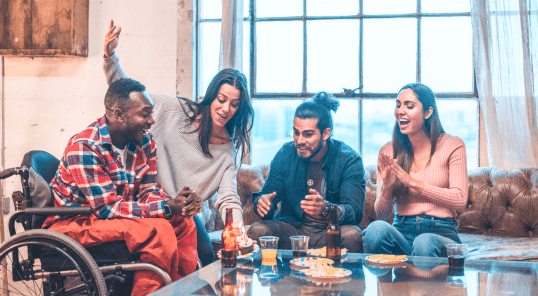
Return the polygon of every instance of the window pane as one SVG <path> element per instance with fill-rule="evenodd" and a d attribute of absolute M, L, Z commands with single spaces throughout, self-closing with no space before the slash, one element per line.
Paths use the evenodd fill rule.
<path fill-rule="evenodd" d="M 222 16 L 222 0 L 201 0 L 200 11 L 202 20 L 203 19 L 220 19 Z"/>
<path fill-rule="evenodd" d="M 440 13 L 463 12 L 470 12 L 470 0 L 452 0 L 448 1 L 430 0 L 421 0 L 421 11 L 424 13 Z"/>
<path fill-rule="evenodd" d="M 292 134 L 293 128 L 293 121 L 296 107 L 303 102 L 297 99 L 281 100 L 262 100 L 258 99 L 253 101 L 253 107 L 256 115 L 252 131 L 252 142 L 251 165 L 269 164 L 283 144 L 293 140 Z M 358 152 L 358 101 L 349 99 L 340 100 L 340 107 L 336 113 L 332 113 L 334 126 L 333 138 L 344 142 Z"/>
<path fill-rule="evenodd" d="M 442 125 L 446 133 L 459 137 L 464 141 L 467 153 L 467 165 L 468 169 L 478 168 L 478 113 L 476 100 L 472 99 L 459 99 L 455 100 L 443 99 L 437 99 L 437 105 Z M 395 99 L 379 100 L 365 99 L 363 102 L 363 135 L 362 139 L 363 143 L 363 157 L 365 165 L 376 165 L 379 151 L 383 145 L 392 140 L 392 133 L 395 122 L 394 111 L 395 103 Z"/>
<path fill-rule="evenodd" d="M 293 141 L 292 133 L 293 127 L 293 120 L 296 108 L 302 101 L 297 99 L 283 100 L 263 100 L 257 99 L 253 101 L 253 107 L 255 112 L 254 123 L 252 130 L 251 165 L 269 164 L 278 151 L 285 142 Z"/>
<path fill-rule="evenodd" d="M 362 154 L 364 166 L 377 165 L 377 160 L 379 152 L 382 146 L 392 140 L 392 134 L 395 122 L 394 112 L 395 106 L 395 98 L 391 99 L 381 99 L 377 100 L 373 99 L 363 99 L 362 114 L 363 117 L 362 122 L 362 130 L 363 134 L 362 138 L 363 144 L 363 149 Z"/>
<path fill-rule="evenodd" d="M 417 27 L 416 19 L 364 19 L 364 43 L 363 56 L 364 66 L 363 83 L 365 92 L 396 93 L 403 85 L 416 81 L 417 32 L 416 25 Z"/>
<path fill-rule="evenodd" d="M 299 16 L 303 16 L 303 0 L 256 0 L 256 15 L 258 18 L 269 17 L 276 17 Z"/>
<path fill-rule="evenodd" d="M 468 169 L 473 169 L 478 167 L 478 132 L 479 128 L 478 123 L 478 105 L 475 99 L 468 99 L 461 100 L 437 99 L 437 106 L 439 110 L 440 121 L 446 133 L 461 138 L 465 143 L 467 155 L 467 165 Z"/>
<path fill-rule="evenodd" d="M 383 14 L 400 14 L 417 13 L 417 6 L 416 8 L 417 1 L 415 0 L 363 0 L 363 14 L 372 14 L 376 15 Z"/>
<path fill-rule="evenodd" d="M 212 23 L 201 23 L 199 27 L 200 28 L 201 42 L 201 53 L 199 61 L 199 69 L 201 69 L 201 75 L 199 76 L 198 93 L 199 97 L 203 97 L 208 86 L 211 80 L 218 72 L 219 60 L 220 39 L 221 27 L 220 22 Z"/>
<path fill-rule="evenodd" d="M 298 21 L 287 21 L 285 22 L 261 22 L 257 23 L 257 71 L 256 84 L 257 92 L 302 92 L 303 63 L 303 53 L 302 22 Z"/>
<path fill-rule="evenodd" d="M 355 0 L 340 0 L 336 1 L 316 0 L 308 0 L 307 3 L 307 16 L 330 16 L 353 15 L 357 15 L 359 12 L 359 1 Z"/>
<path fill-rule="evenodd" d="M 472 92 L 473 88 L 472 31 L 471 21 L 470 17 L 438 17 L 436 18 L 423 18 L 421 26 L 422 33 L 421 40 L 422 44 L 421 59 L 421 81 L 430 87 L 435 92 Z"/>
<path fill-rule="evenodd" d="M 312 92 L 325 91 L 333 93 L 340 93 L 343 88 L 354 89 L 359 86 L 358 71 L 359 39 L 359 28 L 360 24 L 359 20 L 324 20 L 322 21 L 311 21 L 307 22 L 307 59 L 308 63 L 307 72 L 307 91 Z"/>
<path fill-rule="evenodd" d="M 333 139 L 342 141 L 359 153 L 359 135 L 358 131 L 359 123 L 359 111 L 358 100 L 354 99 L 340 99 L 340 105 L 336 113 L 331 113 L 333 117 L 333 128 L 332 135 Z"/>

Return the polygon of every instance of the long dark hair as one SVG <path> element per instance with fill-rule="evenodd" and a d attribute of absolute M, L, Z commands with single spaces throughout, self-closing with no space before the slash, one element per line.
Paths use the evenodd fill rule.
<path fill-rule="evenodd" d="M 318 120 L 317 127 L 320 131 L 321 134 L 323 134 L 324 130 L 328 128 L 333 129 L 333 122 L 332 117 L 330 111 L 336 112 L 340 104 L 340 103 L 333 95 L 326 92 L 318 92 L 312 100 L 305 101 L 298 106 L 295 113 L 295 117 L 303 119 L 310 118 L 317 118 Z"/>
<path fill-rule="evenodd" d="M 440 135 L 445 133 L 440 121 L 435 97 L 433 91 L 426 85 L 419 83 L 411 83 L 402 87 L 398 93 L 399 94 L 405 89 L 412 89 L 418 99 L 422 104 L 424 112 L 428 111 L 431 106 L 433 111 L 430 117 L 424 121 L 424 126 L 427 134 L 431 142 L 431 147 L 430 156 L 427 165 L 429 164 L 435 151 L 437 142 Z M 402 134 L 398 122 L 396 122 L 393 131 L 392 148 L 393 146 L 393 158 L 397 159 L 398 165 L 404 170 L 409 173 L 414 160 L 414 155 L 412 146 L 407 135 Z M 409 189 L 398 180 L 396 180 L 393 192 L 399 197 L 406 197 Z"/>
<path fill-rule="evenodd" d="M 247 155 L 250 150 L 250 133 L 253 123 L 254 112 L 248 90 L 248 86 L 246 76 L 237 70 L 228 68 L 218 72 L 211 81 L 206 91 L 204 98 L 201 102 L 195 102 L 188 100 L 184 100 L 193 115 L 189 116 L 187 112 L 187 120 L 191 125 L 200 114 L 200 124 L 194 132 L 199 132 L 199 141 L 204 155 L 212 157 L 209 148 L 209 142 L 212 130 L 212 123 L 210 111 L 211 104 L 217 97 L 220 87 L 224 84 L 228 84 L 237 88 L 240 92 L 240 104 L 234 116 L 226 123 L 225 127 L 232 142 L 235 147 L 236 151 L 241 151 L 241 160 Z"/>

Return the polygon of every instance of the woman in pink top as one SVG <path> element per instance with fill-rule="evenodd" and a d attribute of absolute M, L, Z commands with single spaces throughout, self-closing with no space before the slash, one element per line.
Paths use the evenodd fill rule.
<path fill-rule="evenodd" d="M 445 245 L 451 243 L 460 243 L 455 218 L 455 211 L 464 209 L 467 202 L 467 184 L 466 153 L 463 141 L 457 137 L 445 134 L 439 119 L 438 110 L 432 90 L 424 84 L 413 83 L 405 86 L 400 90 L 396 102 L 395 114 L 396 122 L 393 133 L 393 140 L 381 148 L 378 159 L 377 171 L 378 175 L 377 195 L 374 208 L 380 220 L 372 222 L 364 231 L 363 243 L 365 253 L 422 256 L 447 256 Z M 382 220 L 388 219 L 394 209 L 395 215 L 392 225 Z"/>

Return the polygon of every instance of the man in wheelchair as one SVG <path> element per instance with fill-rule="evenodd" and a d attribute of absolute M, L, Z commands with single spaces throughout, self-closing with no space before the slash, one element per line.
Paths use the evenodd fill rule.
<path fill-rule="evenodd" d="M 147 131 L 154 122 L 152 116 L 153 104 L 143 85 L 131 79 L 120 79 L 111 84 L 105 96 L 106 113 L 82 132 L 72 137 L 68 143 L 55 176 L 51 183 L 55 207 L 92 207 L 93 215 L 80 215 L 73 217 L 49 216 L 42 227 L 66 234 L 87 248 L 107 242 L 124 240 L 130 252 L 140 253 L 140 261 L 158 266 L 169 274 L 172 280 L 176 280 L 194 271 L 197 263 L 196 236 L 196 227 L 191 217 L 201 211 L 201 199 L 196 196 L 196 192 L 186 187 L 174 198 L 167 196 L 157 182 L 156 155 L 155 142 Z M 162 279 L 151 271 L 137 271 L 134 276 L 133 295 L 147 295 L 164 285 Z"/>

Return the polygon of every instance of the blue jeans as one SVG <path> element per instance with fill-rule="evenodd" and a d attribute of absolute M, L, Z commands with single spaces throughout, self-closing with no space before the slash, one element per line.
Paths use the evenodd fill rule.
<path fill-rule="evenodd" d="M 213 249 L 209 236 L 204 224 L 201 219 L 198 215 L 194 215 L 193 217 L 197 230 L 197 245 L 198 257 L 204 267 L 215 261 Z"/>
<path fill-rule="evenodd" d="M 364 231 L 363 243 L 365 253 L 378 254 L 387 254 L 436 257 L 446 257 L 447 255 L 445 244 L 453 243 L 461 243 L 457 231 L 457 227 L 454 223 L 456 219 L 450 218 L 439 218 L 426 215 L 419 215 L 415 216 L 395 216 L 392 226 L 384 221 L 373 221 Z"/>
<path fill-rule="evenodd" d="M 281 249 L 291 249 L 291 243 L 290 236 L 297 235 L 306 235 L 310 237 L 308 245 L 309 248 L 320 248 L 326 246 L 326 234 L 327 224 L 323 223 L 319 223 L 312 221 L 305 221 L 296 227 L 291 224 L 282 221 L 268 220 L 253 223 L 247 232 L 247 235 L 254 240 L 258 240 L 262 236 L 279 236 L 279 244 Z M 353 225 L 341 225 L 341 248 L 348 248 L 348 252 L 355 253 L 362 253 L 362 232 L 359 226 Z"/>

